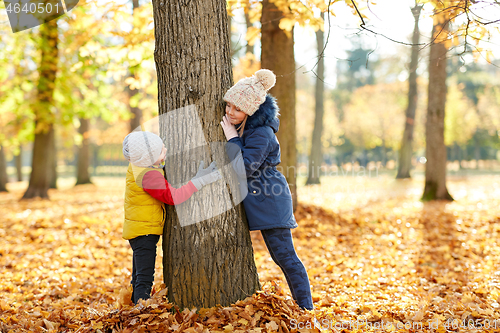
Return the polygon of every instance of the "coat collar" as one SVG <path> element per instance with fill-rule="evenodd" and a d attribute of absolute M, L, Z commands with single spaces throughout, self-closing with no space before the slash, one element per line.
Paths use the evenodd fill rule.
<path fill-rule="evenodd" d="M 278 116 L 280 115 L 278 106 L 275 98 L 268 93 L 265 100 L 260 106 L 258 110 L 251 116 L 249 116 L 246 122 L 245 129 L 253 129 L 258 127 L 267 126 L 271 127 L 276 134 L 279 128 L 279 121 Z"/>

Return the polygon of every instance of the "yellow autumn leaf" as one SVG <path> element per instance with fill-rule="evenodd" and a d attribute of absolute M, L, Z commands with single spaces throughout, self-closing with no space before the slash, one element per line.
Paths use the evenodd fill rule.
<path fill-rule="evenodd" d="M 245 37 L 249 45 L 253 46 L 255 43 L 260 37 L 260 28 L 254 27 L 252 26 L 247 29 Z"/>
<path fill-rule="evenodd" d="M 296 21 L 292 19 L 285 17 L 281 19 L 278 27 L 286 32 L 290 32 L 293 28 L 295 24 Z"/>

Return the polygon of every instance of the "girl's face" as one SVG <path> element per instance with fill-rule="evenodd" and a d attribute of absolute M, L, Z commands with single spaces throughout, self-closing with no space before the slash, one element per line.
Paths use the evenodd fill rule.
<path fill-rule="evenodd" d="M 230 120 L 231 124 L 236 125 L 242 123 L 243 121 L 247 116 L 245 113 L 236 108 L 236 106 L 228 102 L 226 102 L 226 114 Z"/>

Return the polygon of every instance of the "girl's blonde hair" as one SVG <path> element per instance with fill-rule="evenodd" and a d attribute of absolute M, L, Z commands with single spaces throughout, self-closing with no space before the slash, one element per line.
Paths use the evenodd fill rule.
<path fill-rule="evenodd" d="M 248 117 L 248 115 L 246 115 L 245 119 L 243 121 L 237 129 L 239 136 L 242 137 L 244 130 L 245 125 Z"/>

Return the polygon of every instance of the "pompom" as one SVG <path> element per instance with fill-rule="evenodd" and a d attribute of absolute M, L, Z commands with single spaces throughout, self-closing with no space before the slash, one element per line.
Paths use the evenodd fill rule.
<path fill-rule="evenodd" d="M 274 86 L 276 82 L 276 78 L 275 74 L 271 71 L 266 69 L 260 69 L 262 70 L 258 70 L 255 74 L 257 81 L 261 83 L 266 91 L 270 89 Z"/>

